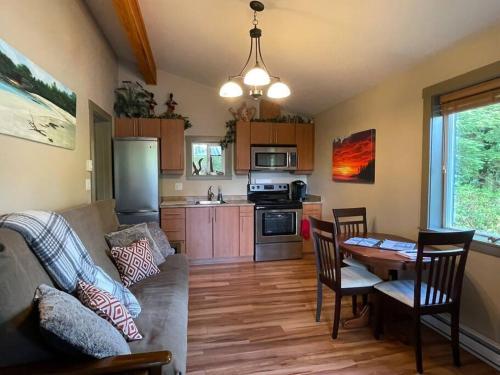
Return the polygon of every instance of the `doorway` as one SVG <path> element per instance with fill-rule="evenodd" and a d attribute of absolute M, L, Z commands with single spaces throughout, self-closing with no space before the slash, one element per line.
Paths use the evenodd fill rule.
<path fill-rule="evenodd" d="M 93 102 L 89 100 L 90 128 L 90 135 L 91 157 L 93 161 L 91 190 L 92 194 L 92 202 L 102 200 L 113 198 L 112 173 L 112 116 L 105 111 Z"/>

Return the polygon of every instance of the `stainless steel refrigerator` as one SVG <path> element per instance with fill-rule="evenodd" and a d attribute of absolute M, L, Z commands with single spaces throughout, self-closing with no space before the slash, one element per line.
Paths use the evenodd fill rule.
<path fill-rule="evenodd" d="M 158 140 L 155 138 L 144 138 L 126 137 L 113 139 L 114 183 L 114 195 L 116 202 L 116 211 L 120 224 L 133 224 L 152 221 L 159 222 L 159 169 Z"/>

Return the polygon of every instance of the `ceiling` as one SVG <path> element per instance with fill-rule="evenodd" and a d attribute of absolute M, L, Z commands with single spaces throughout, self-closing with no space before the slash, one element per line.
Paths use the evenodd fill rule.
<path fill-rule="evenodd" d="M 282 103 L 287 109 L 306 114 L 315 114 L 376 84 L 389 75 L 409 68 L 434 53 L 469 35 L 480 31 L 500 21 L 500 0 L 492 0 L 263 0 L 266 9 L 258 15 L 259 26 L 264 32 L 261 40 L 263 56 L 271 74 L 280 76 L 291 88 L 293 94 Z M 157 68 L 216 88 L 231 74 L 237 74 L 246 60 L 250 41 L 248 31 L 251 27 L 252 13 L 247 0 L 139 0 Z M 120 60 L 134 63 L 134 57 L 114 13 L 111 0 L 85 0 Z"/>

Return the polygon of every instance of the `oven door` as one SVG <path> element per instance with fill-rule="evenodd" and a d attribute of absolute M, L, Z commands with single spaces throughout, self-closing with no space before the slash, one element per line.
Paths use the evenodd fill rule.
<path fill-rule="evenodd" d="M 296 242 L 301 241 L 300 230 L 300 221 L 302 214 L 302 209 L 262 209 L 260 210 L 256 210 L 256 243 Z"/>
<path fill-rule="evenodd" d="M 286 170 L 284 171 L 296 170 L 297 166 L 296 156 L 297 152 L 295 147 L 252 147 L 251 150 L 252 166 L 252 170 Z"/>

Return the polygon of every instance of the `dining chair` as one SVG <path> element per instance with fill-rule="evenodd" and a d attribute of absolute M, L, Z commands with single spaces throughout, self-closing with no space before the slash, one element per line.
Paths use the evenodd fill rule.
<path fill-rule="evenodd" d="M 319 322 L 321 313 L 322 303 L 322 288 L 324 284 L 335 292 L 335 299 L 333 323 L 332 336 L 333 340 L 337 338 L 340 319 L 341 301 L 342 296 L 350 295 L 365 294 L 373 291 L 373 286 L 382 281 L 381 279 L 364 268 L 349 266 L 341 267 L 341 261 L 337 238 L 333 223 L 324 221 L 311 217 L 310 219 L 313 235 L 316 265 L 317 285 L 317 296 L 316 321 Z"/>
<path fill-rule="evenodd" d="M 460 367 L 459 348 L 459 323 L 460 301 L 465 266 L 471 242 L 475 231 L 463 231 L 459 232 L 419 232 L 416 264 L 416 280 L 399 280 L 384 282 L 376 285 L 376 313 L 375 336 L 378 340 L 383 329 L 383 319 L 382 308 L 387 302 L 395 301 L 411 314 L 413 318 L 415 337 L 416 368 L 419 373 L 423 373 L 422 356 L 422 349 L 420 319 L 423 315 L 443 313 L 451 313 L 451 342 L 454 365 Z M 453 247 L 453 249 L 439 250 L 433 246 Z M 424 259 L 426 269 L 424 274 Z"/>
<path fill-rule="evenodd" d="M 347 237 L 358 236 L 365 236 L 367 233 L 366 207 L 358 207 L 356 208 L 335 208 L 332 210 L 335 223 L 336 232 L 339 236 L 342 235 Z M 344 254 L 343 259 L 343 263 L 352 266 L 366 268 L 365 264 L 358 261 L 351 256 L 347 257 Z M 356 314 L 357 310 L 357 295 L 352 295 L 352 304 L 353 314 Z M 367 296 L 363 294 L 363 305 L 367 305 Z"/>

